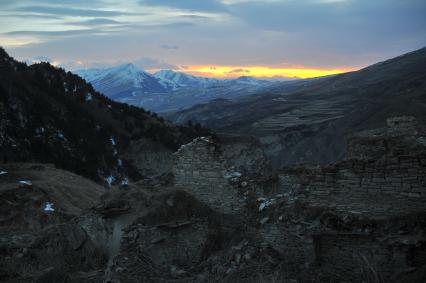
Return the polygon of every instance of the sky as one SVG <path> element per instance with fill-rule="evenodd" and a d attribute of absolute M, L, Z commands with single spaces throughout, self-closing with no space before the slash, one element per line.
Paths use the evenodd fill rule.
<path fill-rule="evenodd" d="M 29 62 L 47 61 L 70 70 L 86 68 L 101 68 L 130 62 L 148 71 L 168 69 L 206 76 L 221 77 L 235 77 L 243 75 L 259 77 L 291 77 L 307 78 L 355 70 L 426 46 L 426 0 L 420 0 L 18 0 L 0 0 L 0 44 L 15 58 Z"/>

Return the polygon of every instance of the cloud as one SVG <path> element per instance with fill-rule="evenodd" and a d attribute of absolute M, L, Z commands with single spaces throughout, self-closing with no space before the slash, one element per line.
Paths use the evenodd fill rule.
<path fill-rule="evenodd" d="M 19 36 L 70 36 L 86 34 L 93 34 L 100 33 L 103 31 L 99 29 L 73 29 L 71 30 L 47 31 L 26 30 L 18 31 L 14 31 L 10 32 L 2 33 L 2 35 Z"/>
<path fill-rule="evenodd" d="M 175 45 L 164 44 L 160 45 L 160 48 L 168 50 L 175 50 L 179 49 L 179 46 Z"/>
<path fill-rule="evenodd" d="M 230 74 L 234 74 L 247 73 L 245 74 L 250 73 L 250 70 L 239 68 L 235 69 L 234 69 L 228 72 L 225 73 Z"/>
<path fill-rule="evenodd" d="M 81 21 L 69 22 L 66 24 L 72 25 L 89 26 L 93 26 L 112 25 L 120 25 L 124 23 L 118 21 L 106 18 L 96 18 L 94 19 L 87 20 Z"/>
<path fill-rule="evenodd" d="M 128 15 L 139 15 L 135 13 L 124 12 L 116 10 L 112 11 L 108 10 L 92 9 L 80 9 L 67 7 L 51 6 L 24 6 L 26 7 L 16 8 L 15 11 L 35 13 L 37 14 L 58 15 L 66 16 L 89 17 L 110 17 Z"/>
<path fill-rule="evenodd" d="M 133 64 L 143 69 L 171 69 L 175 70 L 179 69 L 179 67 L 173 64 L 168 63 L 163 60 L 154 58 L 146 57 L 144 57 L 133 61 Z"/>
<path fill-rule="evenodd" d="M 167 7 L 193 11 L 220 12 L 226 11 L 226 6 L 219 1 L 215 0 L 140 0 L 140 4 L 144 5 L 155 6 L 163 6 Z"/>

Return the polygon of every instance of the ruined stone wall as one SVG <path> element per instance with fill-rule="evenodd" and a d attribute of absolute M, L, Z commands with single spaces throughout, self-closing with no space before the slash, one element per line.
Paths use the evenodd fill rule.
<path fill-rule="evenodd" d="M 223 155 L 228 166 L 233 168 L 239 172 L 245 173 L 251 175 L 261 176 L 266 175 L 271 172 L 271 167 L 263 151 L 262 146 L 256 138 L 249 136 L 222 134 L 219 138 Z"/>
<path fill-rule="evenodd" d="M 420 161 L 417 156 L 408 156 L 386 160 L 382 163 L 352 162 L 342 163 L 335 167 L 325 168 L 308 172 L 304 176 L 306 185 L 295 193 L 298 200 L 310 206 L 319 206 L 335 208 L 337 211 L 350 213 L 363 214 L 370 216 L 385 217 L 419 211 L 426 207 L 426 157 L 424 154 Z"/>
<path fill-rule="evenodd" d="M 408 269 L 407 260 L 408 246 L 402 245 L 398 245 L 392 246 L 387 243 L 379 241 L 370 235 L 356 234 L 351 233 L 345 234 L 325 234 L 314 236 L 317 267 L 323 272 L 324 276 L 346 282 L 397 282 L 396 278 L 391 278 L 397 273 Z"/>
<path fill-rule="evenodd" d="M 188 144 L 183 146 L 175 153 L 175 157 L 173 169 L 173 173 L 175 178 L 175 187 L 191 193 L 198 199 L 207 204 L 218 212 L 225 213 L 232 213 L 238 210 L 240 205 L 237 191 L 230 184 L 229 179 L 233 177 L 233 173 L 228 171 L 224 159 L 220 150 L 214 142 L 209 138 L 201 137 Z M 234 174 L 238 174 L 236 171 Z"/>
<path fill-rule="evenodd" d="M 393 215 L 400 215 L 424 210 L 426 206 L 426 147 L 420 141 L 423 137 L 415 136 L 408 137 L 404 135 L 391 137 L 387 134 L 382 136 L 358 137 L 353 141 L 349 150 L 352 158 L 326 167 L 308 168 L 294 168 L 281 174 L 281 179 L 289 181 L 298 185 L 296 189 L 292 191 L 294 197 L 307 206 L 335 208 L 337 212 L 359 214 L 371 217 L 389 217 Z M 283 190 L 289 185 L 282 184 Z"/>

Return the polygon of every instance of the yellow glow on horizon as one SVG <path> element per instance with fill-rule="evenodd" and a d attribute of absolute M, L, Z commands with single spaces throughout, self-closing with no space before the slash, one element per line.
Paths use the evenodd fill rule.
<path fill-rule="evenodd" d="M 269 78 L 278 77 L 299 78 L 301 79 L 319 77 L 352 71 L 355 70 L 350 68 L 338 69 L 322 69 L 298 67 L 293 68 L 289 67 L 284 68 L 280 67 L 256 66 L 187 66 L 181 71 L 195 75 L 222 78 L 230 78 L 242 76 L 247 76 Z"/>

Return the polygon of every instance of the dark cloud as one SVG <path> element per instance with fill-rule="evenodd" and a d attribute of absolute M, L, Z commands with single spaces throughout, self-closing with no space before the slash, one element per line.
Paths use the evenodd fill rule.
<path fill-rule="evenodd" d="M 235 17 L 242 19 L 252 27 L 268 30 L 285 32 L 295 34 L 302 34 L 305 43 L 307 39 L 316 39 L 325 43 L 330 47 L 332 45 L 342 48 L 354 46 L 358 50 L 362 41 L 371 46 L 375 44 L 384 44 L 395 41 L 395 39 L 411 38 L 425 32 L 426 24 L 426 1 L 422 0 L 401 1 L 397 0 L 362 0 L 330 1 L 282 1 L 266 2 L 256 1 L 231 5 L 230 9 Z"/>
<path fill-rule="evenodd" d="M 226 73 L 228 74 L 232 74 L 245 73 L 250 73 L 250 70 L 239 68 L 238 69 L 234 69 Z"/>
<path fill-rule="evenodd" d="M 142 0 L 139 2 L 143 5 L 156 6 L 164 6 L 181 9 L 193 11 L 221 12 L 226 11 L 226 6 L 221 3 L 220 1 L 216 0 Z"/>

